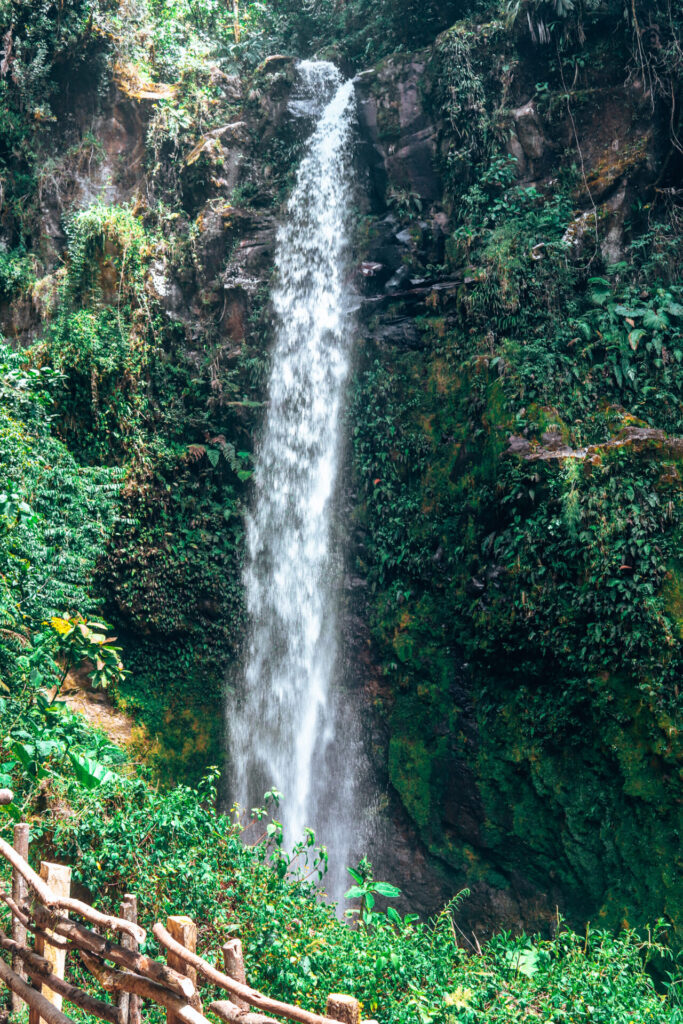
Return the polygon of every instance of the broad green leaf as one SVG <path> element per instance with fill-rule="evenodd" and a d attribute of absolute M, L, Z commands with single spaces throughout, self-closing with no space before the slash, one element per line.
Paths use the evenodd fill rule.
<path fill-rule="evenodd" d="M 538 952 L 534 947 L 530 946 L 522 950 L 516 951 L 509 951 L 506 956 L 514 970 L 530 978 L 534 976 L 538 969 Z"/>
<path fill-rule="evenodd" d="M 395 898 L 401 896 L 401 890 L 390 883 L 384 882 L 377 882 L 372 885 L 373 891 L 380 895 L 390 898 Z"/>
<path fill-rule="evenodd" d="M 68 756 L 74 768 L 76 777 L 80 783 L 89 789 L 94 789 L 110 781 L 114 781 L 121 778 L 118 774 L 113 772 L 104 765 L 92 759 L 85 754 L 79 754 L 69 751 Z"/>
<path fill-rule="evenodd" d="M 36 750 L 35 746 L 32 744 L 25 744 L 17 741 L 12 746 L 12 751 L 17 757 L 24 768 L 29 769 L 35 756 Z"/>
<path fill-rule="evenodd" d="M 596 305 L 601 306 L 606 304 L 611 294 L 611 288 L 608 282 L 602 278 L 592 278 L 588 281 L 590 286 L 589 293 L 590 300 Z"/>
<path fill-rule="evenodd" d="M 670 326 L 669 320 L 667 318 L 661 311 L 656 311 L 649 309 L 645 311 L 643 318 L 643 325 L 647 328 L 653 330 L 663 330 Z"/>
<path fill-rule="evenodd" d="M 352 886 L 345 894 L 345 898 L 350 899 L 363 898 L 366 894 L 366 890 L 357 886 Z"/>

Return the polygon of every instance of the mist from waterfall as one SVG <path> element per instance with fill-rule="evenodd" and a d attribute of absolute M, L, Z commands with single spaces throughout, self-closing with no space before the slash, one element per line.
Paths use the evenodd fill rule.
<path fill-rule="evenodd" d="M 276 815 L 283 825 L 285 846 L 291 848 L 309 825 L 330 851 L 330 870 L 325 887 L 338 897 L 354 840 L 355 750 L 357 744 L 353 713 L 341 705 L 339 686 L 337 594 L 341 576 L 339 555 L 334 542 L 334 499 L 341 453 L 342 416 L 353 329 L 346 283 L 352 195 L 351 153 L 355 110 L 354 89 L 330 63 L 302 61 L 298 66 L 299 82 L 289 106 L 292 113 L 315 122 L 277 240 L 275 289 L 272 297 L 276 326 L 267 416 L 257 457 L 251 508 L 247 521 L 246 601 L 249 620 L 249 636 L 243 676 L 228 700 L 226 714 L 228 755 L 231 766 L 231 798 L 248 809 L 261 803 L 264 792 L 274 786 L 285 795 Z"/>

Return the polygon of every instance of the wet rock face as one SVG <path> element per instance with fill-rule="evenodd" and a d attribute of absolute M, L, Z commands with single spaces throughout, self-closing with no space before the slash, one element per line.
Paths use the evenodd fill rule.
<path fill-rule="evenodd" d="M 371 855 L 379 878 L 383 872 L 404 890 L 407 907 L 431 914 L 461 887 L 473 888 L 457 917 L 480 936 L 498 927 L 530 930 L 551 928 L 557 905 L 581 916 L 581 900 L 598 906 L 607 872 L 595 867 L 606 853 L 597 840 L 589 854 L 577 853 L 581 831 L 598 834 L 583 807 L 569 808 L 570 825 L 549 807 L 548 781 L 524 765 L 509 769 L 528 787 L 524 795 L 503 790 L 495 767 L 485 761 L 490 747 L 474 711 L 473 685 L 453 651 L 454 703 L 457 727 L 430 719 L 420 735 L 391 720 L 403 698 L 397 672 L 382 675 L 391 656 L 372 648 L 363 588 L 356 585 L 348 644 L 354 673 L 364 686 L 369 718 L 379 699 L 390 720 L 369 738 L 378 750 L 376 772 L 389 794 L 389 817 Z M 440 174 L 441 140 L 453 129 L 433 99 L 437 91 L 428 76 L 436 73 L 427 53 L 391 58 L 356 78 L 361 143 L 360 156 L 368 184 L 371 223 L 365 225 L 357 277 L 361 303 L 361 331 L 371 359 L 405 367 L 406 355 L 419 375 L 426 350 L 418 319 L 433 316 L 461 326 L 468 276 L 446 278 L 452 197 L 445 194 Z M 530 56 L 506 96 L 504 113 L 508 152 L 516 158 L 518 179 L 545 195 L 554 195 L 559 163 L 575 160 L 582 176 L 572 197 L 576 210 L 566 238 L 577 254 L 592 257 L 599 236 L 596 258 L 612 264 L 624 258 L 628 242 L 628 218 L 635 198 L 656 181 L 656 142 L 651 116 L 635 86 L 621 83 L 587 89 L 572 97 L 571 114 L 561 98 L 551 105 L 535 94 L 536 69 Z M 505 458 L 533 461 L 582 460 L 588 470 L 611 448 L 626 447 L 643 454 L 679 451 L 682 440 L 642 428 L 628 428 L 610 443 L 575 451 L 557 428 L 548 428 L 538 444 L 513 433 Z M 496 586 L 496 566 L 463 581 L 467 594 L 484 602 Z M 599 755 L 595 775 L 608 788 L 612 768 L 607 756 Z M 515 818 L 525 800 L 533 807 L 522 830 Z M 546 259 L 541 237 L 531 259 Z M 582 870 L 594 877 L 589 887 L 579 878 Z M 553 778 L 553 759 L 548 756 L 547 779 Z M 496 751 L 503 762 L 507 751 L 502 741 Z M 358 540 L 359 564 L 368 560 Z M 388 630 L 379 643 L 393 644 Z M 430 767 L 424 778 L 420 771 L 429 759 Z M 410 739 L 401 744 L 401 729 Z"/>
<path fill-rule="evenodd" d="M 517 168 L 519 176 L 523 178 L 533 179 L 539 175 L 547 161 L 550 147 L 544 134 L 536 105 L 532 100 L 515 109 L 512 113 L 513 126 L 508 144 L 508 151 L 517 161 Z"/>
<path fill-rule="evenodd" d="M 426 59 L 397 59 L 386 62 L 378 69 L 361 73 L 355 80 L 358 99 L 359 119 L 364 148 L 364 158 L 369 168 L 375 202 L 385 200 L 387 188 L 402 189 L 420 196 L 427 202 L 439 199 L 443 190 L 435 164 L 437 145 L 437 128 L 425 111 L 422 90 L 426 68 Z"/>

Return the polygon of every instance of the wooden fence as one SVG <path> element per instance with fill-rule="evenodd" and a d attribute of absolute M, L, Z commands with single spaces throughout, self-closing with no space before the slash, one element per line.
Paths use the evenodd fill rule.
<path fill-rule="evenodd" d="M 0 956 L 0 980 L 11 990 L 13 1011 L 29 1006 L 30 1024 L 74 1024 L 62 1011 L 63 1000 L 74 1004 L 92 1016 L 110 1024 L 140 1024 L 142 1002 L 149 1001 L 165 1008 L 167 1024 L 212 1024 L 204 1014 L 199 986 L 208 983 L 228 992 L 228 999 L 210 1002 L 206 1009 L 228 1024 L 278 1024 L 269 1014 L 302 1024 L 377 1024 L 373 1021 L 360 1022 L 359 1001 L 348 995 L 330 994 L 324 1016 L 267 996 L 247 985 L 240 939 L 231 939 L 222 947 L 223 971 L 207 962 L 196 951 L 197 927 L 189 917 L 173 916 L 153 926 L 153 934 L 165 952 L 166 964 L 138 951 L 147 934 L 137 923 L 137 897 L 125 895 L 119 917 L 106 914 L 70 896 L 71 867 L 42 862 L 39 875 L 28 864 L 29 825 L 15 824 L 13 846 L 0 838 L 0 853 L 12 866 L 11 894 L 0 886 L 0 899 L 8 906 L 12 916 L 11 937 L 0 929 L 0 952 L 11 956 L 11 965 Z M 65 980 L 66 953 L 76 953 L 84 967 L 113 998 L 110 1004 Z M 0 791 L 0 802 L 7 802 L 7 791 Z"/>

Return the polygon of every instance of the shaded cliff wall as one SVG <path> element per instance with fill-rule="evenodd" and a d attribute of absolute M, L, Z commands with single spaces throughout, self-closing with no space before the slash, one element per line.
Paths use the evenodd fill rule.
<path fill-rule="evenodd" d="M 579 65 L 501 24 L 462 23 L 417 55 L 391 57 L 358 78 L 359 107 L 373 214 L 364 224 L 363 348 L 351 418 L 355 490 L 354 560 L 349 601 L 368 630 L 356 632 L 358 670 L 385 729 L 376 756 L 398 800 L 398 835 L 415 830 L 435 881 L 421 887 L 407 853 L 400 858 L 405 888 L 423 906 L 461 885 L 473 888 L 463 919 L 478 928 L 548 925 L 557 905 L 574 921 L 642 924 L 663 915 L 680 923 L 680 897 L 674 882 L 680 847 L 678 685 L 681 657 L 678 545 L 680 534 L 681 382 L 677 228 L 665 194 L 675 164 L 666 116 L 637 74 L 624 74 L 624 38 L 597 33 L 584 44 Z"/>

